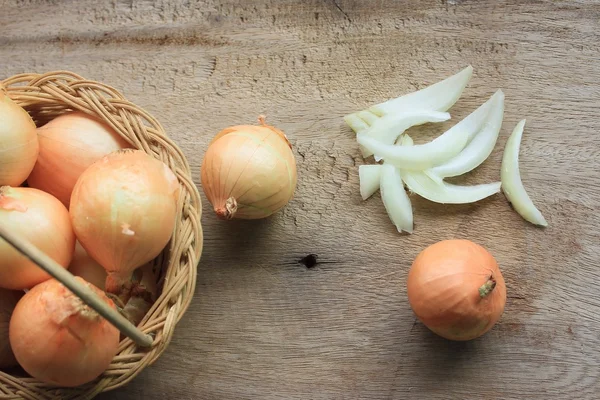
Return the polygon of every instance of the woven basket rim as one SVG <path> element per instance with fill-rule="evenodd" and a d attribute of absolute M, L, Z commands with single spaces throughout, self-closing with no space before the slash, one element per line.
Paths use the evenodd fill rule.
<path fill-rule="evenodd" d="M 121 341 L 117 355 L 107 370 L 97 380 L 76 388 L 61 388 L 43 383 L 33 378 L 14 376 L 7 372 L 0 371 L 0 398 L 53 399 L 90 399 L 101 393 L 126 385 L 146 367 L 155 362 L 169 345 L 176 325 L 186 312 L 195 292 L 197 268 L 203 249 L 203 230 L 201 225 L 202 203 L 198 188 L 194 183 L 188 162 L 182 151 L 168 136 L 159 121 L 142 108 L 127 100 L 117 89 L 101 82 L 87 79 L 71 71 L 59 70 L 44 73 L 26 73 L 15 75 L 0 81 L 0 89 L 14 101 L 30 112 L 34 118 L 49 118 L 70 111 L 80 111 L 104 121 L 110 126 L 134 148 L 141 150 L 165 163 L 177 176 L 182 194 L 179 198 L 177 221 L 171 240 L 156 261 L 162 264 L 163 288 L 157 300 L 138 327 L 144 332 L 154 335 L 154 343 L 150 349 L 139 348 L 128 337 Z"/>

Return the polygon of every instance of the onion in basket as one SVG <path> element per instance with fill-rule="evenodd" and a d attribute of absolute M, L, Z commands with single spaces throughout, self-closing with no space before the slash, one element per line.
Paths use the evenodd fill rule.
<path fill-rule="evenodd" d="M 176 176 L 165 164 L 140 150 L 125 149 L 116 151 L 104 157 L 85 170 L 76 183 L 71 197 L 70 212 L 73 228 L 78 240 L 89 255 L 107 270 L 106 291 L 127 298 L 131 282 L 131 274 L 135 269 L 157 257 L 165 247 L 172 235 L 177 213 L 179 186 Z"/>
<path fill-rule="evenodd" d="M 68 211 L 61 202 L 49 194 L 33 188 L 0 186 L 0 224 L 28 240 L 62 266 L 67 268 L 72 259 L 75 243 L 75 236 L 70 221 Z M 50 278 L 48 274 L 5 241 L 0 238 L 0 287 L 17 290 L 28 289 L 41 282 Z"/>
<path fill-rule="evenodd" d="M 25 294 L 15 308 L 10 323 L 10 342 L 16 358 L 25 371 L 41 381 L 66 387 L 72 387 L 84 384 L 96 378 L 106 370 L 117 352 L 119 341 L 119 331 L 58 281 L 51 279 L 36 286 Z M 85 284 L 91 289 L 105 302 L 114 308 L 112 301 L 100 290 L 79 277 L 75 277 L 78 281 Z"/>
<path fill-rule="evenodd" d="M 56 197 L 68 208 L 72 191 L 77 180 L 83 171 L 100 158 L 114 151 L 128 147 L 128 143 L 106 124 L 81 112 L 72 112 L 58 116 L 37 130 L 40 150 L 36 164 L 27 180 L 28 185 L 49 193 Z"/>
<path fill-rule="evenodd" d="M 19 186 L 24 182 L 34 166 L 39 150 L 39 145 L 36 133 L 36 126 L 32 119 L 25 110 L 10 99 L 4 92 L 0 90 L 0 186 Z"/>

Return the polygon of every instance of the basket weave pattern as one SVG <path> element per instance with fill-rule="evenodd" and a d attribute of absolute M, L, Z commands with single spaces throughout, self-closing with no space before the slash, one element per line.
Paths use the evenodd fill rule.
<path fill-rule="evenodd" d="M 201 202 L 198 190 L 192 180 L 189 165 L 182 152 L 167 136 L 159 122 L 145 111 L 125 99 L 123 95 L 113 88 L 66 71 L 57 71 L 44 74 L 23 74 L 14 76 L 0 82 L 0 90 L 6 91 L 11 99 L 28 111 L 38 127 L 65 112 L 79 110 L 104 121 L 129 142 L 130 147 L 142 150 L 165 163 L 175 174 L 179 180 L 181 193 L 179 199 L 177 220 L 171 241 L 154 263 L 159 272 L 159 282 L 160 296 L 138 326 L 143 332 L 151 334 L 155 339 L 150 349 L 139 348 L 128 337 L 121 341 L 118 352 L 108 369 L 94 382 L 75 388 L 58 388 L 25 376 L 20 373 L 11 374 L 0 371 L 0 399 L 89 399 L 100 393 L 125 385 L 147 366 L 151 365 L 169 345 L 176 325 L 185 312 L 192 299 L 195 290 L 197 266 L 202 252 L 203 234 L 201 223 Z"/>

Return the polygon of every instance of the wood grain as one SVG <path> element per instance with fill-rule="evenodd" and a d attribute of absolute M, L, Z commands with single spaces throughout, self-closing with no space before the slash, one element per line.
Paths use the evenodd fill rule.
<path fill-rule="evenodd" d="M 289 135 L 297 156 L 299 181 L 295 198 L 283 212 L 263 222 L 219 222 L 204 201 L 205 248 L 199 270 L 196 296 L 165 355 L 125 388 L 103 395 L 100 399 L 449 399 L 597 399 L 600 386 L 600 291 L 598 287 L 600 254 L 600 121 L 597 110 L 600 103 L 600 5 L 594 1 L 401 1 L 299 0 L 215 1 L 78 1 L 4 0 L 0 20 L 0 76 L 64 68 L 118 87 L 126 96 L 158 117 L 189 159 L 198 185 L 202 157 L 210 138 L 224 126 L 254 122 L 261 112 Z M 413 236 L 398 235 L 387 217 L 378 194 L 364 203 L 358 191 L 358 165 L 363 163 L 351 131 L 342 122 L 343 115 L 434 82 L 468 65 L 474 65 L 474 76 L 460 101 L 451 109 L 452 121 L 413 129 L 416 142 L 432 138 L 475 109 L 499 87 L 506 93 L 506 111 L 500 138 L 491 158 L 463 180 L 470 183 L 498 180 L 502 149 L 516 122 L 528 118 L 520 154 L 523 182 L 551 226 L 543 231 L 524 222 L 500 195 L 473 205 L 443 207 L 413 196 L 416 227 Z M 437 337 L 416 321 L 406 300 L 406 272 L 417 253 L 436 240 L 465 236 L 485 246 L 496 256 L 508 284 L 508 304 L 500 323 L 484 337 L 468 343 L 451 343 Z M 318 255 L 318 265 L 310 269 L 297 262 L 311 252 Z"/>

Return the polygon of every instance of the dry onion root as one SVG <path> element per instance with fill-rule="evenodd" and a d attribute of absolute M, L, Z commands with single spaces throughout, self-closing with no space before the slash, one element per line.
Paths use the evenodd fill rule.
<path fill-rule="evenodd" d="M 533 224 L 545 227 L 548 225 L 546 220 L 533 203 L 526 191 L 522 183 L 519 168 L 519 153 L 522 136 L 526 120 L 522 119 L 516 126 L 507 141 L 503 155 L 501 174 L 502 190 L 505 195 L 514 208 L 524 219 Z"/>

